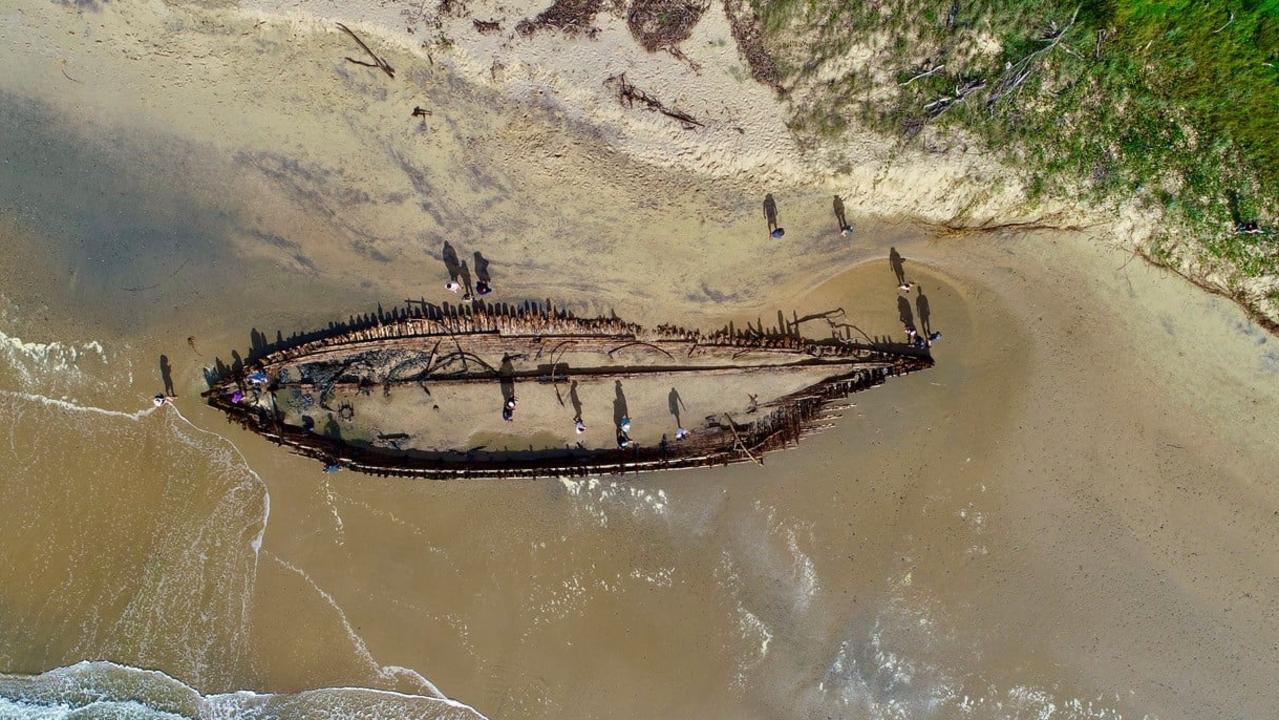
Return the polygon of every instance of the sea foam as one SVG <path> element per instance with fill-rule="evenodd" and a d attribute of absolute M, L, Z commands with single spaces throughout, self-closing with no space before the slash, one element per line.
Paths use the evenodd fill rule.
<path fill-rule="evenodd" d="M 164 673 L 102 661 L 85 661 L 36 675 L 0 674 L 0 718 L 19 720 L 57 720 L 87 717 L 103 717 L 148 720 L 333 720 L 340 718 L 355 720 L 484 720 L 484 716 L 463 703 L 447 699 L 370 689 L 341 687 L 317 689 L 290 694 L 270 694 L 245 691 L 206 695 Z"/>

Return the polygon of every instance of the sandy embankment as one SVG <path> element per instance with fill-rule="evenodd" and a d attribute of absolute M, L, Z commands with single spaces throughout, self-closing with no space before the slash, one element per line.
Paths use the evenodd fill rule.
<path fill-rule="evenodd" d="M 821 186 L 845 196 L 851 213 L 885 218 L 905 216 L 939 224 L 962 217 L 1012 223 L 1046 217 L 1065 217 L 1066 206 L 1022 208 L 1019 189 L 1005 170 L 968 145 L 934 153 L 895 147 L 892 142 L 869 133 L 853 133 L 835 148 L 819 152 L 803 152 L 787 126 L 790 109 L 770 88 L 753 80 L 733 37 L 722 3 L 713 2 L 679 48 L 684 60 L 665 52 L 646 52 L 634 38 L 622 13 L 602 11 L 593 19 L 594 32 L 569 37 L 552 27 L 524 36 L 515 30 L 517 23 L 548 8 L 542 0 L 467 3 L 464 12 L 445 13 L 428 4 L 417 6 L 330 3 L 308 0 L 254 0 L 243 7 L 271 21 L 287 20 L 314 31 L 332 32 L 333 23 L 342 22 L 379 39 L 424 55 L 472 82 L 497 88 L 524 102 L 557 104 L 570 117 L 600 129 L 614 147 L 643 161 L 715 178 L 732 178 L 763 186 Z M 662 115 L 623 106 L 608 79 L 622 73 L 637 86 L 705 124 L 693 131 Z M 498 22 L 502 30 L 483 34 L 473 27 L 473 19 Z"/>
<path fill-rule="evenodd" d="M 452 13 L 428 6 L 330 4 L 316 0 L 255 0 L 245 7 L 274 20 L 283 17 L 308 27 L 326 29 L 332 21 L 346 22 L 388 42 L 428 55 L 474 83 L 495 87 L 520 101 L 553 102 L 572 117 L 604 130 L 613 146 L 645 162 L 691 171 L 708 177 L 733 178 L 768 186 L 804 185 L 825 188 L 846 198 L 851 213 L 878 218 L 904 217 L 949 228 L 995 228 L 1003 225 L 1085 230 L 1115 246 L 1145 254 L 1165 231 L 1157 210 L 1133 200 L 1103 208 L 1085 205 L 1066 197 L 1027 201 L 1017 170 L 998 163 L 975 140 L 956 135 L 933 134 L 916 148 L 856 127 L 821 147 L 801 149 L 787 126 L 793 103 L 803 105 L 805 96 L 824 92 L 822 80 L 839 76 L 840 68 L 827 68 L 783 100 L 752 77 L 736 45 L 722 2 L 711 3 L 689 38 L 678 46 L 683 59 L 664 52 L 646 53 L 630 33 L 624 13 L 604 11 L 595 16 L 592 32 L 568 38 L 552 27 L 525 37 L 515 31 L 516 23 L 547 9 L 541 0 L 513 4 L 483 1 L 454 6 Z M 1279 289 L 1279 278 L 1247 278 L 1225 262 L 1209 260 L 1191 238 L 1162 238 L 1176 243 L 1177 271 L 1209 290 L 1240 299 L 1275 323 L 1279 309 L 1268 296 Z M 607 78 L 620 74 L 653 95 L 706 123 L 693 132 L 660 115 L 622 108 Z M 848 63 L 868 62 L 875 53 L 855 44 L 848 53 Z M 480 33 L 472 19 L 498 22 L 500 31 Z"/>
<path fill-rule="evenodd" d="M 909 149 L 856 127 L 832 146 L 801 150 L 786 125 L 791 110 L 768 88 L 752 80 L 734 40 L 722 3 L 712 3 L 679 48 L 684 58 L 640 48 L 619 12 L 600 11 L 589 31 L 569 35 L 549 27 L 524 36 L 515 25 L 546 9 L 540 2 L 454 4 L 449 12 L 432 3 L 392 4 L 259 0 L 232 9 L 180 6 L 163 8 L 84 6 L 19 9 L 9 15 L 13 58 L 44 58 L 5 85 L 40 97 L 98 127 L 146 125 L 240 154 L 223 171 L 239 192 L 280 194 L 280 187 L 253 188 L 256 181 L 294 186 L 279 204 L 294 205 L 318 177 L 337 187 L 300 215 L 249 229 L 250 251 L 281 256 L 260 239 L 326 231 L 313 217 L 317 212 L 336 217 L 368 256 L 395 257 L 387 248 L 415 234 L 430 242 L 453 231 L 477 242 L 493 233 L 522 232 L 515 213 L 489 212 L 513 186 L 565 188 L 564 200 L 621 178 L 631 191 L 599 195 L 593 219 L 636 224 L 626 205 L 679 205 L 704 177 L 742 190 L 744 196 L 727 202 L 743 209 L 765 189 L 839 194 L 857 220 L 890 221 L 901 219 L 952 227 L 1036 226 L 1083 229 L 1115 246 L 1139 252 L 1148 245 L 1159 218 L 1132 204 L 1102 211 L 1058 200 L 1026 204 L 1015 172 L 991 160 L 976 144 L 950 137 Z M 637 86 L 705 123 L 692 131 L 659 114 L 622 106 L 609 79 L 622 73 Z M 1179 269 L 1211 289 L 1243 294 L 1264 307 L 1272 281 L 1245 281 L 1227 268 L 1188 263 Z M 372 207 L 403 196 L 406 178 L 412 194 L 467 182 L 473 202 L 459 203 L 459 187 L 447 188 L 450 201 L 429 209 L 434 224 L 400 208 Z M 402 69 L 396 80 L 340 60 L 363 54 L 336 26 L 337 21 L 347 23 Z M 661 218 L 643 217 L 643 244 L 657 255 L 679 255 L 678 247 L 666 251 L 657 235 L 685 234 L 691 213 L 688 207 Z M 485 105 L 514 106 L 564 125 L 563 136 L 483 118 Z M 417 105 L 449 107 L 453 146 L 439 142 L 437 121 L 405 123 L 408 110 Z M 449 157 L 472 160 L 472 178 L 428 178 L 420 172 L 425 163 Z M 690 172 L 684 193 L 645 192 L 660 185 L 652 169 Z M 521 158 L 508 185 L 500 173 L 474 172 L 487 158 L 507 167 L 510 152 Z M 133 74 L 147 77 L 180 102 L 154 103 Z M 802 210 L 815 227 L 830 222 L 828 211 L 814 201 Z M 123 60 L 135 66 L 118 79 L 98 72 Z M 50 29 L 64 25 L 83 41 L 73 48 Z M 469 111 L 458 102 L 459 78 L 472 85 Z M 406 131 L 430 136 L 431 149 L 406 144 Z M 622 267 L 648 258 L 609 248 Z M 374 200 L 364 213 L 346 205 L 355 193 Z M 707 299 L 733 295 L 709 281 Z M 498 32 L 479 32 L 475 19 L 498 23 Z M 627 280 L 601 277 L 591 293 Z M 307 261 L 341 263 L 340 258 L 305 255 Z M 323 157 L 304 151 L 326 142 Z M 556 202 L 553 189 L 533 202 Z M 760 289 L 737 300 L 761 301 Z M 634 285 L 621 295 L 647 295 Z M 377 146 L 390 150 L 390 169 Z"/>

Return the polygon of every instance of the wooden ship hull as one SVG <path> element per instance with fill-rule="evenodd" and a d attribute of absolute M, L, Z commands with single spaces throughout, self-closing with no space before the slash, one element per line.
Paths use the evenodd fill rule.
<path fill-rule="evenodd" d="M 377 313 L 269 347 L 258 340 L 247 364 L 218 370 L 203 396 L 230 419 L 298 454 L 322 461 L 328 470 L 347 469 L 373 474 L 430 478 L 541 477 L 664 470 L 762 461 L 765 453 L 795 445 L 802 437 L 830 426 L 848 395 L 934 364 L 927 350 L 866 339 L 805 337 L 779 314 L 778 327 L 726 328 L 709 333 L 672 326 L 645 328 L 613 318 L 581 318 L 537 304 L 439 307 L 422 303 L 388 313 Z"/>

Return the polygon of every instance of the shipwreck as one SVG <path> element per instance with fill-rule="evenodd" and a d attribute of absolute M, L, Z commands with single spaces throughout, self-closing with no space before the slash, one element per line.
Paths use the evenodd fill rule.
<path fill-rule="evenodd" d="M 254 348 L 247 360 L 211 369 L 205 398 L 232 421 L 300 455 L 320 460 L 327 469 L 424 478 L 541 477 L 676 469 L 762 461 L 767 453 L 797 444 L 805 436 L 830 427 L 851 394 L 877 386 L 892 377 L 933 366 L 929 349 L 853 334 L 853 325 L 836 322 L 842 310 L 788 319 L 779 312 L 776 325 L 750 324 L 707 332 L 669 325 L 647 328 L 612 317 L 577 317 L 548 303 L 436 305 L 417 300 L 389 312 L 381 311 L 270 344 L 255 331 Z M 813 337 L 800 332 L 815 322 L 830 337 Z"/>

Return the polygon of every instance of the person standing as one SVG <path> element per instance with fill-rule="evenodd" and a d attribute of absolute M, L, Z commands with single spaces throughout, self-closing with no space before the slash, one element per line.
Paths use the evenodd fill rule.
<path fill-rule="evenodd" d="M 777 204 L 773 195 L 769 193 L 765 195 L 763 203 L 763 208 L 771 239 L 780 239 L 784 234 L 784 229 L 779 226 Z"/>
<path fill-rule="evenodd" d="M 890 264 L 896 278 L 899 288 L 905 291 L 909 291 L 910 286 L 906 279 L 904 268 L 904 259 L 898 252 L 895 247 L 891 247 L 889 256 Z"/>
<path fill-rule="evenodd" d="M 833 197 L 833 208 L 841 234 L 845 237 L 852 233 L 852 227 L 848 222 L 846 217 L 844 204 L 842 199 L 838 194 Z"/>

